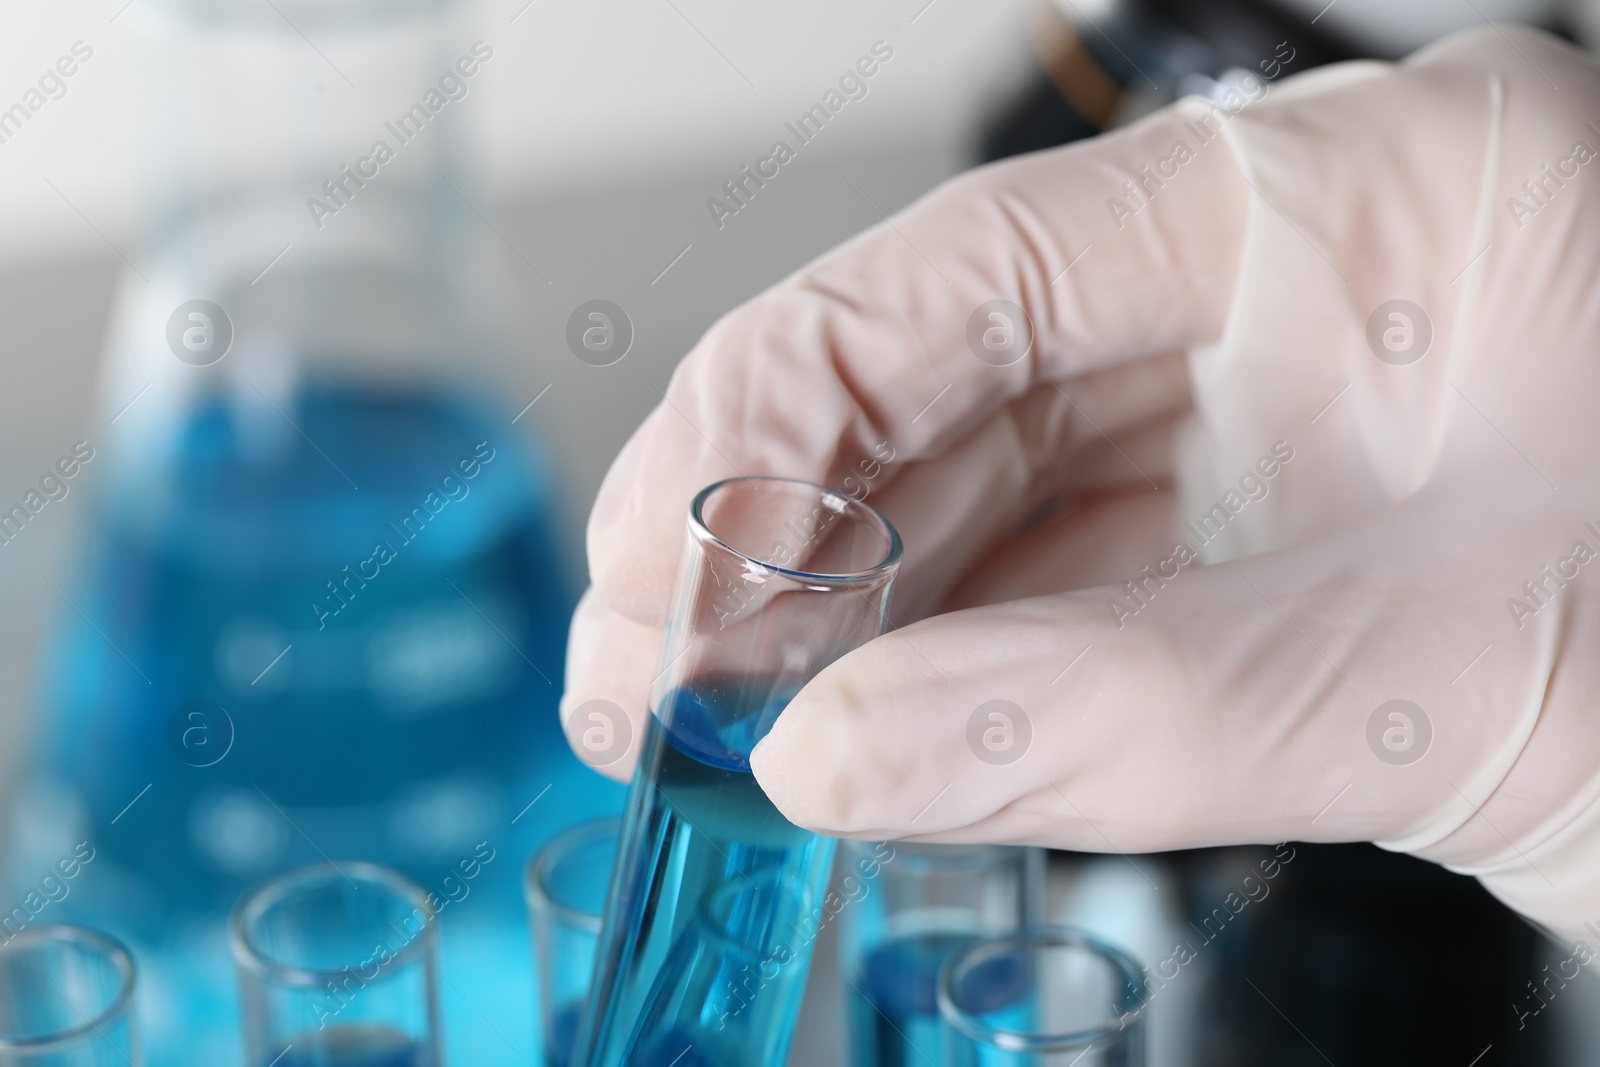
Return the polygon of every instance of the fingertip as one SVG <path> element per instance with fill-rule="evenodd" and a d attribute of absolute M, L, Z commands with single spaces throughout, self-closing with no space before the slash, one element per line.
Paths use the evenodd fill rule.
<path fill-rule="evenodd" d="M 836 767 L 829 762 L 813 758 L 810 737 L 814 710 L 798 695 L 778 718 L 770 733 L 755 746 L 750 757 L 751 769 L 763 791 L 789 822 L 814 832 L 838 836 L 831 813 L 817 799 L 831 793 Z"/>
<path fill-rule="evenodd" d="M 662 630 L 636 622 L 613 609 L 595 588 L 585 592 L 573 616 L 566 668 L 566 687 L 558 708 L 564 734 L 575 755 L 587 765 L 616 780 L 625 782 L 631 777 L 643 739 L 652 674 L 660 654 Z"/>
<path fill-rule="evenodd" d="M 884 789 L 895 774 L 871 755 L 882 748 L 872 736 L 873 722 L 866 710 L 882 702 L 872 696 L 874 672 L 864 663 L 872 654 L 862 649 L 832 665 L 804 688 L 779 717 L 770 733 L 753 750 L 750 762 L 758 783 L 784 817 L 799 826 L 832 837 L 883 836 L 883 814 L 889 805 Z"/>
<path fill-rule="evenodd" d="M 659 407 L 636 429 L 609 468 L 598 493 L 585 531 L 585 545 L 592 585 L 614 611 L 646 625 L 665 626 L 690 498 L 695 489 L 672 488 L 676 481 L 662 472 L 682 476 L 691 465 L 678 456 L 679 448 L 660 431 Z"/>
<path fill-rule="evenodd" d="M 804 822 L 797 818 L 798 811 L 793 799 L 793 788 L 789 776 L 789 764 L 786 751 L 782 745 L 772 743 L 770 735 L 757 743 L 750 755 L 751 769 L 762 791 L 786 818 L 797 825 L 805 826 Z"/>
<path fill-rule="evenodd" d="M 560 715 L 563 732 L 574 754 L 587 766 L 616 781 L 626 783 L 631 779 L 638 757 L 640 729 L 634 729 L 633 720 L 620 705 L 604 698 L 580 700 L 563 697 Z"/>

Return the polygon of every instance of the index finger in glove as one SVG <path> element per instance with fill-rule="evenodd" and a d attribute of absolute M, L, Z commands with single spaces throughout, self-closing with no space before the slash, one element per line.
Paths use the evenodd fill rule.
<path fill-rule="evenodd" d="M 1008 530 L 1061 481 L 1072 438 L 1090 436 L 1143 488 L 1164 472 L 1123 435 L 1159 428 L 1190 404 L 1181 350 L 1214 337 L 1222 328 L 1244 224 L 1247 189 L 1225 147 L 1207 147 L 1173 162 L 1186 114 L 1174 107 L 1114 136 L 972 172 L 830 254 L 719 321 L 679 367 L 661 403 L 629 441 L 605 480 L 591 518 L 588 544 L 593 590 L 574 622 L 562 721 L 592 700 L 604 700 L 627 717 L 633 737 L 641 737 L 660 642 L 693 493 L 722 478 L 774 474 L 842 486 L 882 508 L 907 542 L 899 599 L 918 615 L 985 552 L 984 541 Z M 1181 180 L 1146 177 L 1138 227 L 1110 210 L 1106 194 L 1132 173 L 1182 165 Z M 618 778 L 632 772 L 633 752 L 601 769 Z"/>
<path fill-rule="evenodd" d="M 680 365 L 661 403 L 629 441 L 603 483 L 588 529 L 589 568 L 599 596 L 620 613 L 652 626 L 664 623 L 690 499 L 703 486 L 730 476 L 778 475 L 834 484 L 863 465 L 894 456 L 880 477 L 890 481 L 910 465 L 930 464 L 1004 413 L 1008 405 L 1041 385 L 1212 340 L 1224 321 L 1249 194 L 1226 147 L 1208 145 L 1172 159 L 1187 115 L 1177 106 L 1125 131 L 1088 143 L 981 169 L 950 183 L 720 320 Z M 1131 175 L 1148 174 L 1137 228 L 1108 209 L 1106 197 Z M 902 527 L 909 572 L 921 565 L 915 523 Z M 1019 510 L 1028 478 L 1026 471 L 994 471 L 1013 480 Z M 993 495 L 975 494 L 967 505 L 993 513 Z M 1020 446 L 1002 459 L 1025 468 L 1031 459 Z M 1165 181 L 1150 169 L 1180 167 Z"/>

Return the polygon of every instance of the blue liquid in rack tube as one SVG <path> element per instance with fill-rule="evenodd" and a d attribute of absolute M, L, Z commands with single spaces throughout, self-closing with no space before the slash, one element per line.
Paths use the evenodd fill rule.
<path fill-rule="evenodd" d="M 863 961 L 850 995 L 851 1067 L 910 1067 L 917 1064 L 942 1062 L 941 1027 L 936 999 L 937 978 L 944 961 L 972 939 L 968 934 L 938 932 L 899 936 L 875 946 Z"/>
<path fill-rule="evenodd" d="M 789 824 L 762 792 L 749 768 L 749 754 L 798 687 L 732 676 L 669 692 L 650 723 L 629 797 L 621 851 L 577 1061 L 585 1067 L 666 1067 L 676 1059 L 677 1067 L 781 1067 L 797 1017 L 812 947 L 824 916 L 821 906 L 836 842 Z M 732 881 L 747 889 L 719 919 L 706 919 L 706 895 Z"/>
<path fill-rule="evenodd" d="M 875 946 L 862 962 L 850 1000 L 851 1067 L 911 1067 L 918 1064 L 946 1064 L 944 1041 L 947 1026 L 940 1016 L 937 1001 L 938 978 L 944 963 L 971 943 L 975 935 L 966 932 L 928 931 L 893 938 Z M 955 991 L 959 1002 L 990 1025 L 1022 1031 L 1032 1029 L 1036 1022 L 1036 982 L 1027 956 L 1003 953 L 968 969 Z M 1009 1053 L 995 1053 L 1001 1062 L 1010 1062 Z"/>
<path fill-rule="evenodd" d="M 557 1008 L 551 1021 L 551 1032 L 545 1035 L 545 1060 L 547 1067 L 565 1067 L 570 1062 L 578 1028 L 581 1021 L 583 1006 L 582 1002 L 570 1002 Z"/>
<path fill-rule="evenodd" d="M 436 1061 L 430 1050 L 399 1031 L 379 1026 L 342 1026 L 303 1035 L 290 1042 L 287 1050 L 276 1061 L 275 1067 L 436 1067 Z"/>

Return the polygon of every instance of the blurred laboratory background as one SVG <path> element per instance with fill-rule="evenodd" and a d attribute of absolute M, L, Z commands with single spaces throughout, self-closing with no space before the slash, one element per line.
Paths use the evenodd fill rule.
<path fill-rule="evenodd" d="M 557 718 L 567 618 L 586 582 L 582 529 L 605 469 L 700 334 L 724 312 L 968 166 L 1093 135 L 1186 94 L 1222 95 L 1346 58 L 1396 58 L 1449 32 L 1499 19 L 1530 22 L 1594 47 L 1600 4 L 1546 0 L 815 0 L 802 4 L 688 0 L 59 0 L 0 13 L 0 660 L 0 944 L 54 922 L 84 923 L 124 941 L 140 966 L 135 1014 L 146 1063 L 246 1064 L 228 913 L 249 888 L 302 864 L 351 859 L 394 867 L 432 897 L 438 919 L 440 1049 L 453 1064 L 540 1063 L 545 1052 L 521 868 L 552 835 L 620 809 L 622 791 L 571 756 Z M 1461 877 L 1368 847 L 1282 846 L 1132 858 L 1052 855 L 1047 919 L 1091 928 L 1169 977 L 1151 998 L 1152 1064 L 1579 1064 L 1600 1060 L 1600 982 L 1547 980 L 1569 956 Z M 791 1063 L 840 1063 L 846 1012 L 832 932 L 821 946 Z"/>

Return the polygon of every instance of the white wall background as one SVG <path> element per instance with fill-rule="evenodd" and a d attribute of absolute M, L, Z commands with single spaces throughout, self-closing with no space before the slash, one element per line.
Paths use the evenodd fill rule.
<path fill-rule="evenodd" d="M 827 152 L 869 149 L 886 141 L 941 151 L 953 162 L 964 147 L 975 115 L 1027 58 L 1017 0 L 813 0 L 804 4 L 752 3 L 733 0 L 483 0 L 471 3 L 462 28 L 493 43 L 498 53 L 473 89 L 480 97 L 457 116 L 474 125 L 490 182 L 501 197 L 520 198 L 600 185 L 632 185 L 661 175 L 750 160 L 779 133 L 782 121 L 816 100 L 846 66 L 879 38 L 893 42 L 897 57 L 873 85 L 869 103 L 829 132 Z M 60 99 L 48 102 L 0 152 L 0 257 L 100 248 L 96 228 L 114 243 L 134 236 L 141 199 L 141 138 L 160 117 L 139 113 L 144 100 L 139 22 L 159 0 L 54 0 L 0 10 L 0 108 L 14 102 L 77 39 L 95 49 Z M 330 91 L 360 97 L 335 73 L 352 46 L 340 34 L 319 30 L 300 12 L 301 4 L 278 4 L 308 30 L 303 56 L 312 78 L 319 67 Z M 258 7 L 264 20 L 276 17 L 268 0 L 234 0 L 231 7 Z M 80 218 L 46 182 L 53 182 L 87 219 Z M 253 141 L 262 155 L 274 151 L 270 137 Z M 234 161 L 243 169 L 254 163 L 246 151 Z"/>

